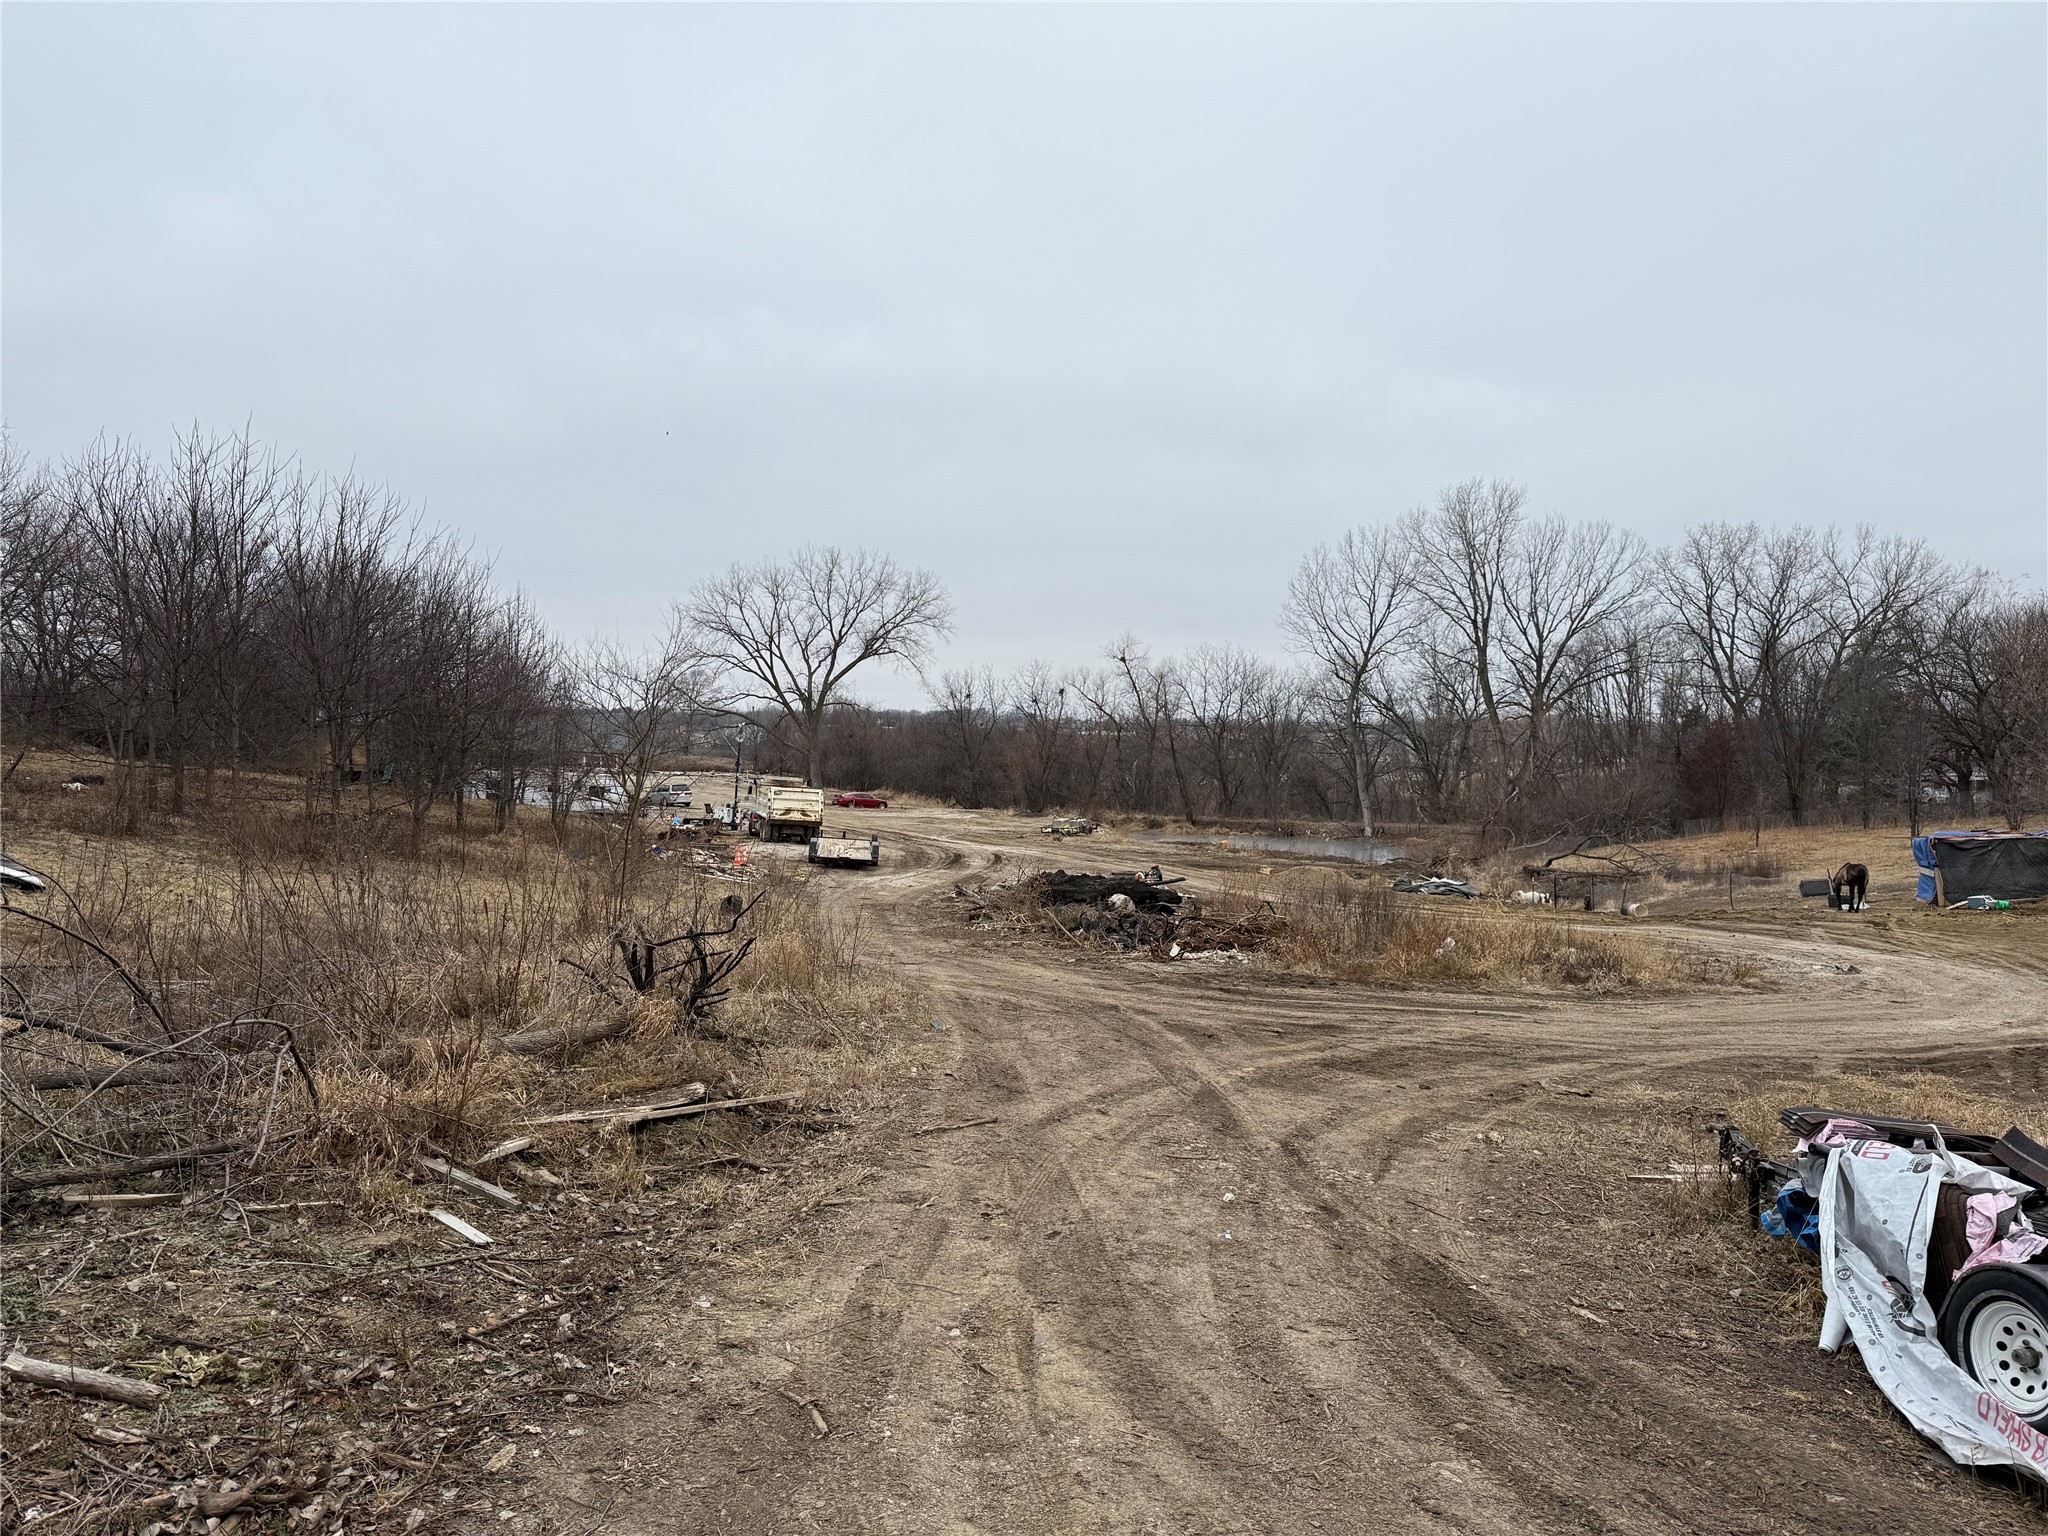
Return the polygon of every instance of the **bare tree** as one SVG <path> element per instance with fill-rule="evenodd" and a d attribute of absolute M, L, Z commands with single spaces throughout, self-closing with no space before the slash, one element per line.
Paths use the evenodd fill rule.
<path fill-rule="evenodd" d="M 431 808 L 439 798 L 449 797 L 460 813 L 465 782 L 480 744 L 482 717 L 479 698 L 491 601 L 485 572 L 442 544 L 420 561 L 408 585 L 402 610 L 383 640 L 396 683 L 378 736 L 396 784 L 410 811 L 414 846 L 420 844 Z"/>
<path fill-rule="evenodd" d="M 991 782 L 991 744 L 1001 722 L 1002 690 L 992 668 L 946 672 L 931 696 L 941 724 L 941 737 L 952 794 L 960 805 L 974 807 L 986 804 Z"/>
<path fill-rule="evenodd" d="M 1510 563 L 1527 498 L 1524 489 L 1501 480 L 1487 483 L 1475 478 L 1443 490 L 1433 511 L 1417 510 L 1406 519 L 1404 532 L 1415 549 L 1414 579 L 1421 598 L 1435 612 L 1443 633 L 1457 642 L 1493 740 L 1497 761 L 1505 762 L 1508 756 L 1507 721 L 1509 702 L 1504 700 L 1497 671 L 1499 630 L 1510 576 Z"/>
<path fill-rule="evenodd" d="M 209 756 L 209 797 L 212 767 L 224 745 L 228 764 L 230 801 L 240 804 L 241 773 L 250 713 L 265 686 L 264 625 L 266 612 L 273 606 L 272 563 L 277 516 L 289 486 L 287 470 L 274 453 L 258 449 L 246 435 L 229 441 L 215 456 L 208 515 L 202 533 L 207 574 L 203 650 L 209 668 L 208 687 L 213 740 Z"/>
<path fill-rule="evenodd" d="M 1244 730 L 1266 682 L 1267 663 L 1237 646 L 1200 646 L 1190 653 L 1180 671 L 1177 712 L 1183 716 L 1201 768 L 1211 785 L 1216 813 L 1224 818 L 1236 815 L 1246 793 L 1251 766 L 1244 748 Z"/>
<path fill-rule="evenodd" d="M 1804 819 L 1818 775 L 1823 747 L 1840 711 L 1845 686 L 1859 652 L 1874 643 L 1896 643 L 1902 622 L 1931 585 L 1935 562 L 1923 542 L 1880 538 L 1864 527 L 1845 540 L 1836 532 L 1795 528 L 1762 541 L 1757 598 L 1749 605 L 1758 625 L 1751 652 L 1755 660 L 1760 711 L 1780 774 L 1787 807 L 1796 823 Z"/>
<path fill-rule="evenodd" d="M 1551 768 L 1551 721 L 1555 715 L 1610 679 L 1626 663 L 1633 626 L 1626 619 L 1638 596 L 1644 552 L 1641 540 L 1602 521 L 1570 523 L 1555 519 L 1519 529 L 1503 593 L 1502 659 L 1521 721 L 1521 750 L 1509 776 L 1516 796 Z"/>
<path fill-rule="evenodd" d="M 315 805 L 315 785 L 324 777 L 330 811 L 337 811 L 357 752 L 390 709 L 394 673 L 388 648 L 405 611 L 410 579 L 423 554 L 409 532 L 407 507 L 390 491 L 347 478 L 319 488 L 295 485 L 282 521 L 275 567 L 278 591 L 274 633 L 285 672 L 288 693 L 306 736 L 324 747 L 321 763 L 307 773 L 307 810 Z"/>
<path fill-rule="evenodd" d="M 766 705 L 782 710 L 797 727 L 811 782 L 820 783 L 821 747 L 827 713 L 856 669 L 880 659 L 919 664 L 936 638 L 950 630 L 951 607 L 936 578 L 926 572 L 902 569 L 884 555 L 812 546 L 785 561 L 732 569 L 699 585 L 680 609 L 705 659 L 724 673 L 734 702 Z"/>
<path fill-rule="evenodd" d="M 1656 585 L 1669 621 L 1738 726 L 1747 721 L 1754 709 L 1757 681 L 1752 639 L 1758 627 L 1750 615 L 1750 604 L 1760 595 L 1752 573 L 1762 535 L 1754 524 L 1740 526 L 1722 523 L 1691 527 L 1676 548 L 1659 552 L 1656 562 Z"/>
<path fill-rule="evenodd" d="M 1916 681 L 1930 710 L 1935 738 L 1965 815 L 1973 814 L 1974 778 L 1980 768 L 2001 815 L 2016 829 L 2025 815 L 2028 780 L 2048 748 L 2048 715 L 2042 712 L 2048 657 L 2042 650 L 2044 601 L 2038 597 L 2021 597 L 2002 588 L 1990 574 L 1978 570 L 1959 579 L 1928 604 L 1909 652 Z"/>
<path fill-rule="evenodd" d="M 538 759 L 544 755 L 550 700 L 563 664 L 559 649 L 531 604 L 521 595 L 501 605 L 493 619 L 486 645 L 485 685 L 483 689 L 481 762 L 490 772 L 489 790 L 496 828 L 502 831 L 515 815 Z"/>
<path fill-rule="evenodd" d="M 146 791 L 141 770 L 155 761 L 154 710 L 145 563 L 147 544 L 138 531 L 156 493 L 155 472 L 144 456 L 126 444 L 101 440 L 64 467 L 61 492 L 79 533 L 80 589 L 89 614 L 82 628 L 81 663 L 104 746 L 114 768 L 109 820 L 114 831 L 133 832 L 139 823 Z"/>
<path fill-rule="evenodd" d="M 1183 818 L 1193 824 L 1200 815 L 1192 794 L 1184 736 L 1176 710 L 1180 691 L 1179 670 L 1172 660 L 1155 661 L 1140 640 L 1127 633 L 1107 647 L 1110 670 L 1077 679 L 1077 687 L 1099 722 L 1114 728 L 1121 762 L 1118 774 L 1128 803 L 1148 810 L 1166 807 L 1165 787 L 1160 783 L 1159 756 L 1163 748 L 1175 798 Z"/>
<path fill-rule="evenodd" d="M 710 679 L 679 617 L 653 646 L 635 646 L 609 638 L 595 641 L 583 650 L 574 663 L 575 717 L 587 780 L 617 797 L 617 849 L 614 899 L 619 912 L 624 913 L 640 866 L 640 818 L 658 772 L 677 755 L 687 723 L 701 707 Z"/>
<path fill-rule="evenodd" d="M 0 437 L 0 648 L 0 708 L 4 708 L 6 747 L 5 777 L 11 779 L 30 747 L 52 740 L 81 705 L 91 619 L 89 596 L 81 579 L 86 563 L 77 507 L 52 484 L 47 472 L 27 467 L 11 440 Z"/>
<path fill-rule="evenodd" d="M 2048 806 L 2048 598 L 2038 594 L 2013 598 L 2000 605 L 1986 627 L 1985 642 L 2006 697 L 2013 727 L 1991 765 L 1994 790 L 2009 828 L 2019 830 L 2029 807 Z"/>
<path fill-rule="evenodd" d="M 1410 546 L 1395 527 L 1379 525 L 1348 531 L 1335 547 L 1318 545 L 1303 562 L 1291 582 L 1281 624 L 1313 667 L 1307 684 L 1312 698 L 1338 734 L 1348 759 L 1362 834 L 1369 838 L 1373 831 L 1372 790 L 1378 759 L 1370 716 L 1376 681 L 1412 622 L 1412 575 Z"/>
<path fill-rule="evenodd" d="M 1072 732 L 1074 700 L 1070 699 L 1067 681 L 1042 662 L 1030 661 L 1007 685 L 1007 704 L 1019 726 L 1011 761 L 1023 810 L 1037 815 L 1063 799 L 1067 777 L 1066 749 Z"/>
<path fill-rule="evenodd" d="M 1460 633 L 1432 612 L 1411 631 L 1401 664 L 1389 668 L 1375 690 L 1374 708 L 1388 735 L 1400 747 L 1414 781 L 1417 800 L 1427 820 L 1453 820 L 1463 815 L 1467 788 L 1474 771 L 1475 741 L 1485 711 Z"/>
<path fill-rule="evenodd" d="M 1307 716 L 1308 682 L 1298 673 L 1261 661 L 1248 696 L 1242 730 L 1244 756 L 1249 764 L 1252 783 L 1277 831 L 1291 797 L 1309 731 Z"/>
<path fill-rule="evenodd" d="M 1484 809 L 1486 821 L 1507 825 L 1526 818 L 1525 795 L 1551 773 L 1552 718 L 1606 678 L 1619 659 L 1616 643 L 1631 627 L 1620 621 L 1638 597 L 1643 551 L 1639 540 L 1605 523 L 1528 522 L 1524 489 L 1506 482 L 1469 480 L 1443 491 L 1434 510 L 1413 512 L 1403 526 L 1415 549 L 1414 579 L 1421 598 L 1460 647 L 1486 725 L 1493 786 Z"/>

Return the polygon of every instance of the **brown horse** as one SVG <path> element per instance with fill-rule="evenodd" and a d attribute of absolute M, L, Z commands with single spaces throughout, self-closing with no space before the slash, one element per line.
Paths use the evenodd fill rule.
<path fill-rule="evenodd" d="M 1865 907 L 1869 876 L 1867 866 L 1854 862 L 1842 865 L 1831 878 L 1830 886 L 1837 905 L 1846 910 L 1857 911 Z"/>

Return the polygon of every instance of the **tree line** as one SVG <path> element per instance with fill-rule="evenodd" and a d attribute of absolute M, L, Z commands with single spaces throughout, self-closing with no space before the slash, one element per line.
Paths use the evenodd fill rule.
<path fill-rule="evenodd" d="M 829 708 L 857 669 L 887 658 L 920 658 L 951 617 L 937 581 L 876 554 L 819 549 L 708 579 L 675 605 L 662 635 L 565 644 L 523 595 L 502 591 L 487 563 L 423 521 L 395 492 L 353 476 L 319 477 L 249 439 L 194 430 L 159 460 L 130 443 L 102 440 L 60 464 L 31 464 L 9 444 L 0 447 L 0 639 L 0 726 L 9 781 L 35 745 L 90 747 L 110 761 L 113 828 L 132 832 L 148 814 L 241 800 L 249 767 L 302 772 L 308 815 L 337 813 L 350 786 L 408 809 L 417 830 L 441 800 L 463 821 L 481 797 L 500 827 L 525 804 L 541 804 L 559 821 L 595 797 L 636 815 L 657 775 L 736 727 L 788 744 L 815 767 Z"/>
<path fill-rule="evenodd" d="M 2014 826 L 2048 799 L 2048 601 L 1940 559 L 1924 542 L 1835 529 L 1703 524 L 1662 550 L 1604 522 L 1536 517 L 1520 486 L 1467 480 L 1403 517 L 1358 528 L 1305 556 L 1283 599 L 1284 660 L 1221 644 L 1166 657 L 1123 635 L 1092 666 L 940 671 L 933 659 L 952 612 L 937 579 L 872 552 L 820 548 L 706 577 L 675 603 L 658 636 L 568 644 L 484 563 L 387 489 L 350 476 L 317 477 L 258 443 L 191 431 L 161 458 L 105 440 L 54 466 L 0 451 L 5 771 L 10 780 L 32 745 L 86 745 L 110 761 L 115 827 L 240 797 L 250 767 L 300 772 L 308 815 L 333 814 L 352 784 L 423 824 L 438 800 L 464 819 L 479 796 L 499 827 L 529 804 L 560 820 L 595 789 L 636 814 L 660 772 L 738 747 L 760 768 L 937 795 L 965 805 L 1124 811 L 1207 821 L 1467 822 L 1503 839 L 1563 828 L 1636 833 L 1701 817 L 1856 815 L 1914 821 L 1937 793 L 1953 820 L 1994 813 Z M 883 661 L 912 665 L 927 679 L 928 709 L 881 711 L 858 703 L 855 678 Z"/>
<path fill-rule="evenodd" d="M 1535 517 L 1520 486 L 1470 479 L 1403 517 L 1354 529 L 1302 559 L 1280 613 L 1293 653 L 1285 662 L 1224 645 L 1161 658 L 1130 635 L 1109 643 L 1098 666 L 945 673 L 932 687 L 930 711 L 885 716 L 849 709 L 833 741 L 834 778 L 919 789 L 967 804 L 1110 809 L 1215 821 L 1348 821 L 1370 834 L 1377 820 L 1474 823 L 1497 840 L 1567 829 L 1638 835 L 1704 818 L 1857 816 L 1860 820 L 1999 817 L 2014 827 L 2048 803 L 2048 601 L 1942 559 L 1923 541 L 1827 528 L 1706 523 L 1661 550 L 1605 522 Z"/>

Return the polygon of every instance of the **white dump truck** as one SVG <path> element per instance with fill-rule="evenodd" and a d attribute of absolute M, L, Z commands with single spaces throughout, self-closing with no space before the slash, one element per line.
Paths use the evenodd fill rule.
<path fill-rule="evenodd" d="M 822 829 L 808 841 L 807 862 L 814 864 L 839 864 L 872 867 L 879 866 L 879 836 L 874 834 L 860 835 L 831 835 Z"/>
<path fill-rule="evenodd" d="M 772 842 L 785 840 L 806 841 L 823 830 L 823 793 L 795 776 L 757 775 L 748 781 L 739 806 L 740 823 L 748 835 Z"/>

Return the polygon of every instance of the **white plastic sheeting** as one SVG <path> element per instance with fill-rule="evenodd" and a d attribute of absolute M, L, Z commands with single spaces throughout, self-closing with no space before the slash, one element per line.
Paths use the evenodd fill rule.
<path fill-rule="evenodd" d="M 1819 1347 L 1831 1353 L 1850 1335 L 1878 1386 L 1920 1432 L 1932 1439 L 1956 1462 L 1967 1465 L 2009 1465 L 2048 1481 L 2048 1439 L 1982 1388 L 1941 1349 L 1937 1319 L 1925 1293 L 1927 1252 L 1941 1184 L 1955 1183 L 1974 1193 L 2025 1193 L 2026 1186 L 1945 1150 L 1915 1151 L 1876 1140 L 1853 1140 L 1826 1149 L 1827 1163 L 1818 1198 L 1821 1275 L 1827 1300 Z"/>

